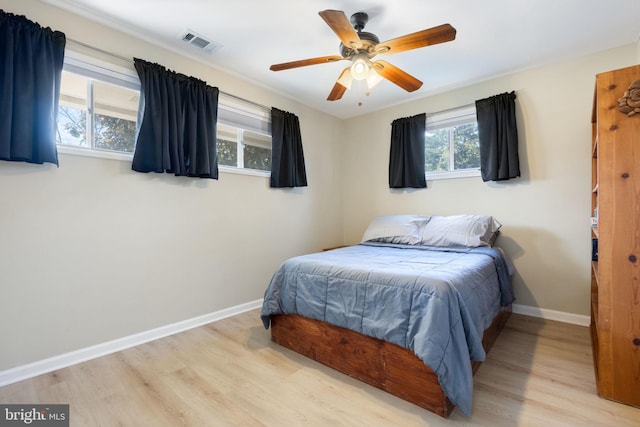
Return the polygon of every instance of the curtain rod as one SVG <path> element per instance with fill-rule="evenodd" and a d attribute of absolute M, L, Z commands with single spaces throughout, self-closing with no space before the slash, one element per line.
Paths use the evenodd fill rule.
<path fill-rule="evenodd" d="M 118 55 L 87 44 L 73 39 L 67 38 L 66 40 L 68 41 L 86 48 L 112 57 L 126 62 L 130 64 L 134 64 L 134 61 L 130 58 Z M 236 95 L 223 91 L 219 89 L 219 92 L 224 95 L 235 99 L 270 111 L 272 107 L 268 107 L 250 100 L 245 99 Z"/>

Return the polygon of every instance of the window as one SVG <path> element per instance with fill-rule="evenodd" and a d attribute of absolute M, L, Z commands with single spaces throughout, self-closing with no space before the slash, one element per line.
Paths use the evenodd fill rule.
<path fill-rule="evenodd" d="M 425 153 L 425 171 L 428 179 L 437 179 L 476 176 L 480 176 L 480 163 L 479 142 L 475 106 L 470 106 L 439 113 L 427 115 Z"/>
<path fill-rule="evenodd" d="M 112 157 L 108 153 L 126 154 L 127 160 L 134 151 L 135 144 L 136 124 L 139 96 L 139 82 L 135 71 L 125 69 L 77 54 L 68 51 L 61 80 L 61 89 L 58 114 L 57 135 L 57 142 L 62 152 L 67 152 Z"/>
<path fill-rule="evenodd" d="M 65 62 L 62 75 L 57 128 L 57 142 L 59 152 L 125 160 L 131 160 L 135 147 L 136 125 L 140 92 L 140 82 L 134 67 L 121 67 L 67 49 L 65 53 Z M 271 166 L 271 118 L 269 109 L 222 92 L 219 97 L 217 133 L 218 162 L 221 171 L 244 173 L 269 177 Z"/>
<path fill-rule="evenodd" d="M 270 124 L 270 110 L 225 94 L 220 93 L 218 112 L 217 139 L 218 162 L 221 169 L 230 171 L 238 170 L 267 176 L 271 169 L 271 156 L 272 148 Z"/>
<path fill-rule="evenodd" d="M 219 165 L 226 166 L 264 171 L 270 171 L 271 167 L 271 140 L 268 136 L 220 123 L 218 123 L 218 135 L 217 144 Z"/>

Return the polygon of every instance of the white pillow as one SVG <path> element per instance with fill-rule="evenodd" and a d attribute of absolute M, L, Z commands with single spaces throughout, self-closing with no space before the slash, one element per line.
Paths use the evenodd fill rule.
<path fill-rule="evenodd" d="M 462 246 L 469 247 L 492 246 L 494 242 L 501 225 L 498 221 L 491 216 L 477 215 L 455 215 L 453 216 L 432 216 L 428 223 L 424 226 L 421 241 L 421 245 L 442 246 Z"/>
<path fill-rule="evenodd" d="M 373 219 L 365 231 L 361 242 L 372 241 L 401 244 L 419 244 L 422 238 L 422 233 L 423 227 L 429 222 L 429 217 L 417 215 L 392 215 L 388 216 L 380 216 Z"/>

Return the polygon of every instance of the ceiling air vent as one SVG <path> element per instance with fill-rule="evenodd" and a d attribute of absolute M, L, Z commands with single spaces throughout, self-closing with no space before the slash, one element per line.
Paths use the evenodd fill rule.
<path fill-rule="evenodd" d="M 181 33 L 178 38 L 188 44 L 204 52 L 211 53 L 219 49 L 222 45 L 207 39 L 194 31 L 188 29 Z"/>

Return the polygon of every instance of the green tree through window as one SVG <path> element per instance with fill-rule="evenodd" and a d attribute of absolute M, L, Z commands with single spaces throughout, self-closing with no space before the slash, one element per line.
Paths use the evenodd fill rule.
<path fill-rule="evenodd" d="M 235 167 L 237 164 L 237 143 L 233 141 L 226 139 L 220 139 L 220 137 L 217 141 L 218 164 L 221 165 L 231 166 Z"/>
<path fill-rule="evenodd" d="M 103 115 L 95 114 L 95 127 L 94 136 L 96 148 L 122 152 L 133 153 L 135 146 L 136 122 L 129 120 Z"/>
<path fill-rule="evenodd" d="M 248 145 L 243 148 L 245 149 L 244 156 L 244 164 L 245 168 L 269 171 L 271 168 L 271 150 L 265 148 Z"/>
<path fill-rule="evenodd" d="M 60 105 L 58 111 L 57 144 L 124 153 L 133 153 L 135 147 L 136 125 L 139 91 L 130 88 L 109 83 L 68 71 L 63 71 L 61 81 Z M 89 129 L 89 122 L 93 127 Z"/>
<path fill-rule="evenodd" d="M 135 145 L 136 122 L 129 120 L 103 115 L 96 114 L 94 117 L 95 122 L 94 137 L 95 148 L 99 149 L 130 153 L 133 153 Z M 58 120 L 57 144 L 61 144 L 85 147 L 89 146 L 86 140 L 87 136 L 86 125 L 87 116 L 84 111 L 68 107 L 61 106 L 59 109 Z"/>
<path fill-rule="evenodd" d="M 479 145 L 479 141 L 477 123 L 469 123 L 471 124 L 462 125 L 455 127 L 453 131 L 454 149 L 454 170 L 477 168 L 480 168 Z"/>
<path fill-rule="evenodd" d="M 225 123 L 218 123 L 217 130 L 217 140 L 218 164 L 224 166 L 229 166 L 241 169 L 249 169 L 261 171 L 270 171 L 271 167 L 271 136 L 252 131 Z"/>
<path fill-rule="evenodd" d="M 468 174 L 479 172 L 480 165 L 479 142 L 477 123 L 474 108 L 465 107 L 460 109 L 434 114 L 427 117 L 427 129 L 425 135 L 425 173 L 430 174 L 440 174 L 444 177 L 452 176 L 445 174 L 453 173 L 464 174 L 460 176 L 473 176 Z"/>
<path fill-rule="evenodd" d="M 426 132 L 425 157 L 425 170 L 428 172 L 445 172 L 449 170 L 449 135 L 447 129 L 438 129 L 438 130 Z"/>

